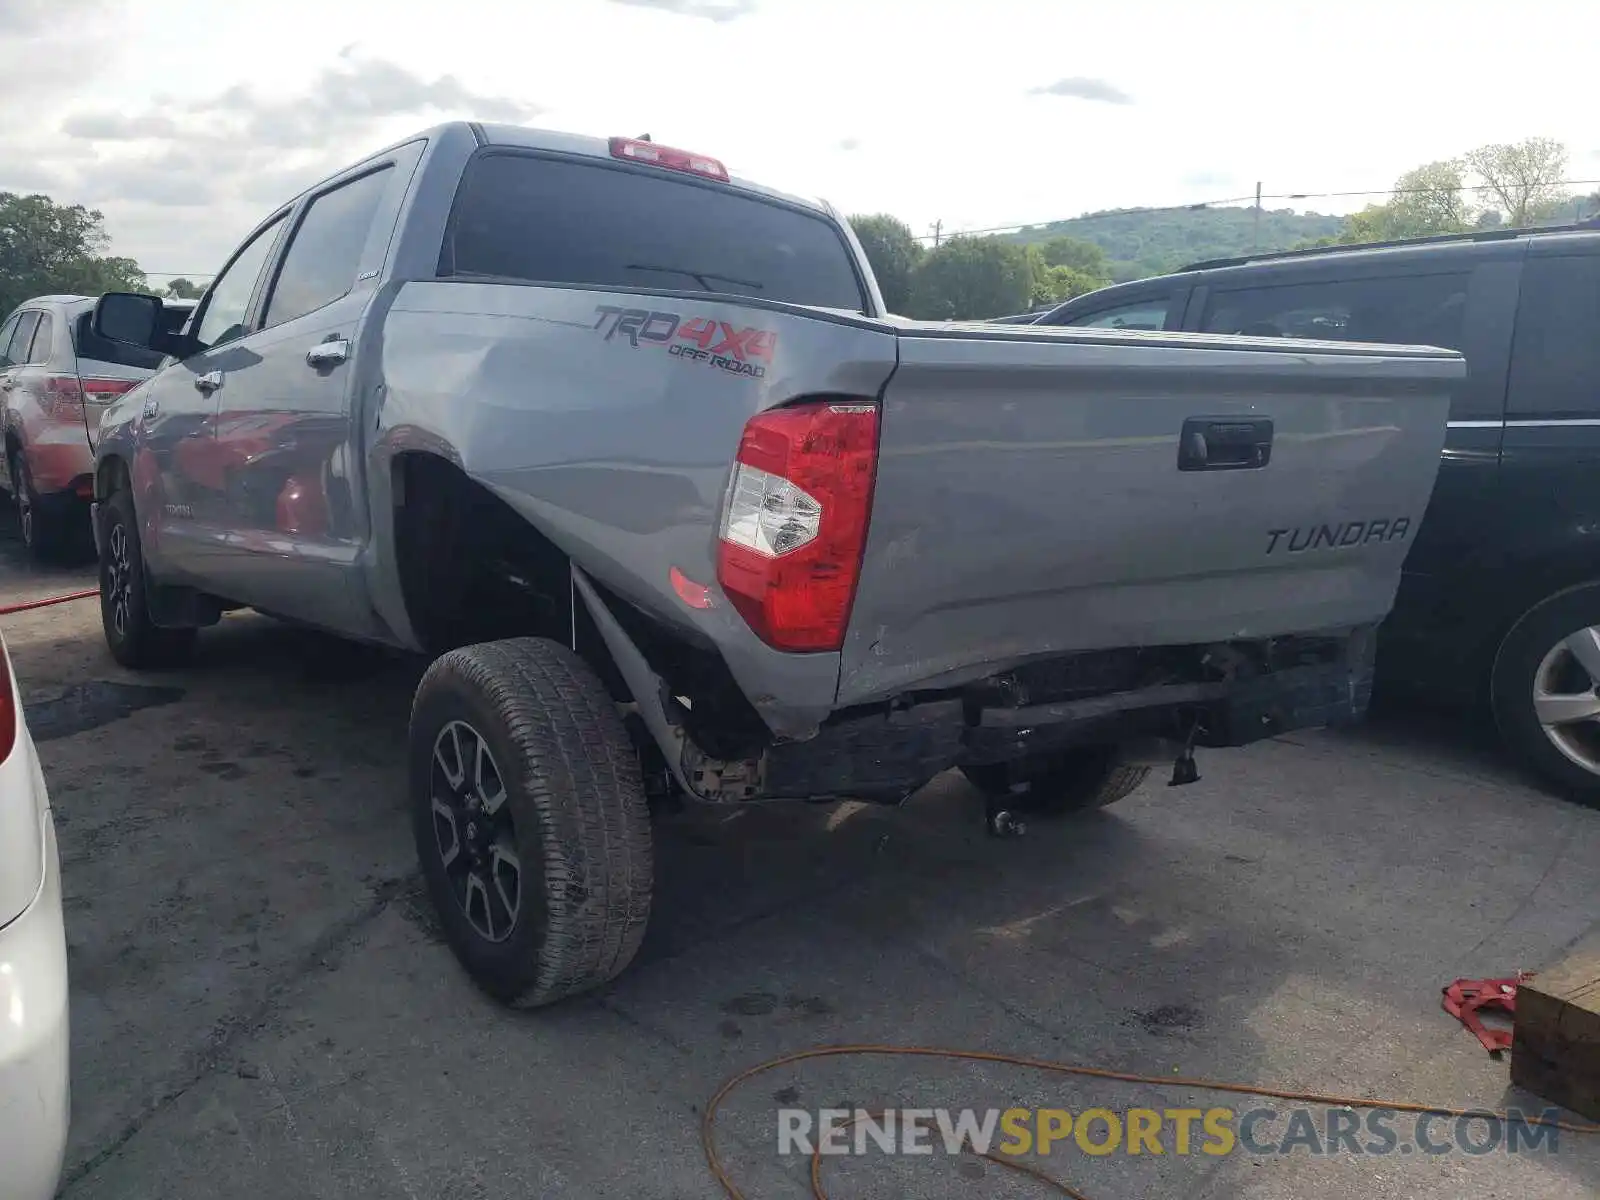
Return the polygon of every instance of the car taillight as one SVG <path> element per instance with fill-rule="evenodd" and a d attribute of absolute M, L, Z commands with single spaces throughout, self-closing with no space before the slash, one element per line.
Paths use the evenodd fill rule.
<path fill-rule="evenodd" d="M 50 417 L 57 419 L 83 419 L 83 403 L 106 405 L 136 386 L 135 381 L 86 377 L 81 378 L 74 375 L 58 375 L 45 378 L 42 406 Z"/>
<path fill-rule="evenodd" d="M 879 413 L 874 403 L 820 400 L 759 413 L 746 424 L 727 491 L 719 534 L 718 581 L 731 602 L 763 642 L 784 651 L 832 651 L 842 646 L 858 579 L 868 527 L 876 465 Z"/>
<path fill-rule="evenodd" d="M 712 157 L 656 144 L 647 140 L 612 137 L 609 143 L 611 156 L 727 182 L 730 178 L 728 171 L 720 161 Z"/>
<path fill-rule="evenodd" d="M 14 680 L 8 655 L 4 648 L 0 646 L 0 762 L 9 757 L 15 745 L 19 722 Z"/>

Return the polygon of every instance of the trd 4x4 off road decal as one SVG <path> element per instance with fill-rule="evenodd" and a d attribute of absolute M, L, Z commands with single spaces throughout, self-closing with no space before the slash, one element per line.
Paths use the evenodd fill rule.
<path fill-rule="evenodd" d="M 618 337 L 625 338 L 631 347 L 666 346 L 668 354 L 683 360 L 698 362 L 736 374 L 758 379 L 764 377 L 767 368 L 761 363 L 772 364 L 776 343 L 776 332 L 748 327 L 737 329 L 727 322 L 704 317 L 686 317 L 667 311 L 623 308 L 618 306 L 597 306 L 595 328 L 608 341 Z"/>

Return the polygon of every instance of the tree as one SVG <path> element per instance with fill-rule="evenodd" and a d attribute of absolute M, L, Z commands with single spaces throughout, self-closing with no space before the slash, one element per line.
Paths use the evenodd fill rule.
<path fill-rule="evenodd" d="M 1110 268 L 1104 250 L 1095 243 L 1069 236 L 1053 237 L 1039 246 L 1039 253 L 1048 267 L 1069 267 L 1090 278 L 1110 281 Z"/>
<path fill-rule="evenodd" d="M 169 297 L 179 299 L 197 299 L 203 294 L 203 287 L 183 277 L 179 277 L 171 280 L 167 285 L 165 294 Z"/>
<path fill-rule="evenodd" d="M 1490 144 L 1469 152 L 1465 157 L 1466 165 L 1482 179 L 1489 198 L 1504 212 L 1507 224 L 1515 228 L 1533 223 L 1539 210 L 1567 197 L 1562 185 L 1567 166 L 1568 152 L 1561 142 L 1547 138 L 1529 138 L 1517 143 Z"/>
<path fill-rule="evenodd" d="M 872 268 L 889 312 L 906 313 L 910 301 L 912 277 L 925 252 L 906 224 L 887 214 L 851 216 L 850 222 Z"/>
<path fill-rule="evenodd" d="M 0 314 L 33 296 L 58 293 L 97 295 L 109 290 L 144 290 L 146 283 L 138 264 L 130 259 L 104 256 L 110 240 L 104 232 L 102 213 L 79 206 L 56 205 L 48 196 L 0 192 Z"/>
<path fill-rule="evenodd" d="M 1475 214 L 1465 182 L 1465 163 L 1452 159 L 1429 163 L 1402 174 L 1396 181 L 1389 202 L 1381 205 L 1370 205 L 1350 217 L 1338 241 L 1347 244 L 1401 239 L 1462 232 L 1473 227 Z"/>
<path fill-rule="evenodd" d="M 909 315 L 925 319 L 984 319 L 1028 310 L 1033 294 L 1033 274 L 1029 257 L 1021 245 L 992 237 L 954 236 L 926 255 L 913 274 Z"/>

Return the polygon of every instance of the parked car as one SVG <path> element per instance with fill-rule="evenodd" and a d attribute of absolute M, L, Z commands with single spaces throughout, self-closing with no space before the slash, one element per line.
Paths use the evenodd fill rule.
<path fill-rule="evenodd" d="M 59 861 L 50 801 L 24 715 L 8 651 L 0 639 L 0 828 L 0 1115 L 0 1195 L 6 1200 L 47 1200 L 56 1193 L 69 1122 L 68 980 Z"/>
<path fill-rule="evenodd" d="M 1145 775 L 1125 747 L 1165 737 L 1179 782 L 1193 775 L 1189 745 L 1241 745 L 1288 728 L 1357 719 L 1367 703 L 1371 646 L 1437 471 L 1449 393 L 1465 368 L 1452 352 L 889 320 L 859 243 L 834 209 L 732 179 L 716 159 L 648 143 L 460 123 L 442 126 L 366 159 L 269 214 L 218 274 L 186 333 L 162 335 L 153 298 L 110 294 L 96 308 L 97 331 L 171 354 L 174 360 L 102 419 L 95 476 L 103 629 L 115 659 L 135 668 L 178 656 L 226 609 L 245 605 L 356 639 L 437 654 L 413 702 L 409 772 L 416 847 L 449 944 L 478 981 L 498 997 L 542 1004 L 615 976 L 640 945 L 653 886 L 646 793 L 721 803 L 846 795 L 895 803 L 955 765 L 987 792 L 996 831 L 1013 806 L 1089 807 L 1125 796 Z"/>
<path fill-rule="evenodd" d="M 1378 245 L 1317 249 L 1198 264 L 1174 275 L 1112 287 L 1067 302 L 1044 318 L 1052 326 L 1236 333 L 1435 345 L 1462 350 L 1470 371 L 1452 404 L 1442 469 L 1392 614 L 1380 636 L 1380 679 L 1445 700 L 1486 701 L 1510 750 L 1527 766 L 1568 793 L 1600 802 L 1600 428 L 1600 225 L 1591 223 L 1554 229 L 1497 231 Z"/>
<path fill-rule="evenodd" d="M 96 338 L 91 328 L 92 297 L 55 295 L 28 299 L 0 325 L 0 422 L 4 435 L 4 454 L 0 464 L 0 482 L 14 496 L 24 548 L 36 559 L 51 559 L 70 549 L 90 546 L 88 507 L 92 494 L 92 436 L 106 405 L 152 373 L 162 358 L 156 352 Z M 163 327 L 177 329 L 193 310 L 195 301 L 168 300 L 163 305 Z"/>

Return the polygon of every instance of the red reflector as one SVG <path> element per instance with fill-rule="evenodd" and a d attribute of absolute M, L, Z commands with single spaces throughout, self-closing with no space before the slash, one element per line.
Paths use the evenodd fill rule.
<path fill-rule="evenodd" d="M 636 139 L 616 137 L 610 139 L 610 153 L 615 157 L 727 182 L 730 176 L 723 164 L 715 158 Z"/>
<path fill-rule="evenodd" d="M 689 607 L 702 610 L 712 608 L 713 600 L 709 588 L 688 578 L 678 567 L 672 566 L 669 572 L 669 579 L 674 590 L 681 600 Z"/>
<path fill-rule="evenodd" d="M 718 580 L 733 605 L 762 640 L 784 651 L 833 651 L 842 646 L 857 583 L 868 528 L 878 444 L 878 408 L 873 403 L 819 401 L 758 413 L 745 427 L 725 501 L 719 536 Z"/>

